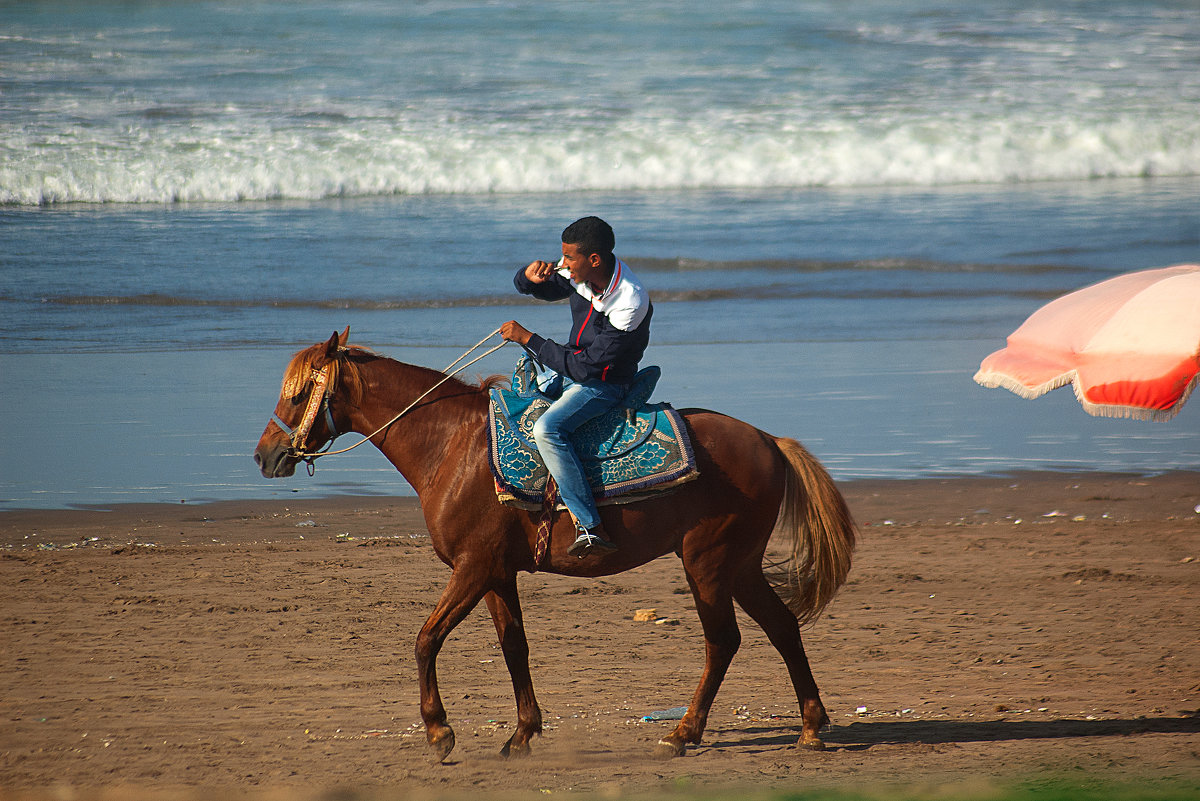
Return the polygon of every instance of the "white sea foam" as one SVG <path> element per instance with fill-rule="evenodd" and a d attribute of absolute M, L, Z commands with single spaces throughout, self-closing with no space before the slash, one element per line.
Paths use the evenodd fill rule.
<path fill-rule="evenodd" d="M 603 130 L 549 134 L 509 130 L 504 126 L 469 129 L 349 120 L 283 128 L 243 127 L 209 121 L 43 137 L 15 131 L 0 146 L 0 203 L 29 205 L 57 203 L 225 201 L 393 194 L 498 193 L 696 188 L 841 187 L 1084 180 L 1105 177 L 1185 176 L 1200 174 L 1200 129 L 1192 119 L 1164 114 L 1156 118 L 1122 116 L 1093 120 L 919 118 L 867 125 L 829 119 L 818 125 L 745 125 L 737 118 L 696 121 L 632 120 Z"/>
<path fill-rule="evenodd" d="M 291 5 L 126 4 L 100 0 L 63 9 L 29 3 L 8 9 L 0 49 L 0 203 L 26 205 L 72 202 L 169 202 L 406 194 L 471 194 L 643 189 L 902 186 L 1087 180 L 1100 177 L 1200 175 L 1200 17 L 1168 0 L 1029 10 L 1021 0 L 999 0 L 987 7 L 920 0 L 849 7 L 760 0 L 730 7 L 614 0 L 605 4 L 563 4 L 537 0 L 497 4 L 334 3 L 318 0 Z"/>

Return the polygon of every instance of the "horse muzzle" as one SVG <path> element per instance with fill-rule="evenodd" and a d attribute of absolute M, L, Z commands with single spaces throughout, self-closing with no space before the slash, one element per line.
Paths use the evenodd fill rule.
<path fill-rule="evenodd" d="M 264 443 L 259 445 L 254 454 L 254 461 L 259 467 L 263 476 L 267 478 L 280 478 L 289 477 L 295 474 L 296 466 L 299 461 L 288 446 L 280 444 L 268 444 Z"/>

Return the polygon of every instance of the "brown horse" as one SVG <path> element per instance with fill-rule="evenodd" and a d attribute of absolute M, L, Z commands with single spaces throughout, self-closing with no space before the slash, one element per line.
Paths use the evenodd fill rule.
<path fill-rule="evenodd" d="M 850 566 L 856 531 L 843 498 L 826 471 L 797 441 L 773 437 L 733 418 L 705 410 L 683 410 L 701 475 L 667 494 L 630 504 L 601 507 L 604 526 L 620 548 L 614 553 L 578 559 L 565 553 L 575 534 L 569 514 L 557 515 L 542 569 L 567 576 L 594 577 L 626 571 L 673 551 L 681 558 L 703 629 L 706 651 L 704 671 L 683 720 L 656 747 L 662 755 L 683 755 L 687 743 L 699 744 L 715 694 L 740 644 L 734 600 L 762 627 L 785 661 L 802 713 L 801 747 L 823 748 L 818 732 L 828 719 L 802 645 L 799 626 L 816 618 L 844 581 Z M 418 493 L 434 551 L 453 570 L 447 587 L 418 635 L 416 649 L 421 711 L 429 743 L 438 759 L 445 759 L 456 742 L 437 687 L 436 658 L 447 636 L 483 599 L 491 613 L 516 694 L 518 723 L 502 754 L 527 753 L 531 737 L 542 732 L 541 712 L 534 695 L 516 580 L 518 571 L 534 571 L 539 514 L 499 504 L 488 460 L 486 425 L 489 380 L 477 386 L 347 345 L 348 330 L 296 354 L 287 369 L 275 415 L 260 439 L 254 457 L 265 477 L 292 476 L 298 461 L 343 431 L 367 435 Z M 768 579 L 763 570 L 764 553 L 774 531 L 792 548 L 785 565 Z M 388 426 L 395 413 L 419 398 L 409 411 Z"/>

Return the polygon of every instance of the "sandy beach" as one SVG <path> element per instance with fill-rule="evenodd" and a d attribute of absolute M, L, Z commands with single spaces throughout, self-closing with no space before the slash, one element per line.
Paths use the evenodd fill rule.
<path fill-rule="evenodd" d="M 574 791 L 606 797 L 705 791 L 945 785 L 978 788 L 1049 779 L 1200 787 L 1200 512 L 1200 475 L 1184 472 L 1149 478 L 1124 475 L 1039 473 L 1008 477 L 843 483 L 862 532 L 849 583 L 804 640 L 832 720 L 824 753 L 794 748 L 801 722 L 780 660 L 757 627 L 742 616 L 743 645 L 715 703 L 704 743 L 673 762 L 652 759 L 650 746 L 674 724 L 641 719 L 687 703 L 701 670 L 703 642 L 678 560 L 666 557 L 630 573 L 588 582 L 540 574 L 521 577 L 534 677 L 548 727 L 530 758 L 506 761 L 497 754 L 515 718 L 511 686 L 482 605 L 453 633 L 439 661 L 443 690 L 459 745 L 447 765 L 430 762 L 418 716 L 413 639 L 450 573 L 433 554 L 416 499 L 340 498 L 319 501 L 127 506 L 110 511 L 17 511 L 0 514 L 0 586 L 3 614 L 0 798 L 201 797 L 214 787 L 272 797 L 309 798 L 337 789 L 346 797 L 455 798 L 485 789 L 504 798 Z M 634 620 L 639 609 L 654 609 L 653 621 Z"/>

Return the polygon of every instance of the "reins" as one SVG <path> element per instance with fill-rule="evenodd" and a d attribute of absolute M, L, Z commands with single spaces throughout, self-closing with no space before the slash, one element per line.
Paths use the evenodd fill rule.
<path fill-rule="evenodd" d="M 325 456 L 344 454 L 367 442 L 385 430 L 414 408 L 434 391 L 454 376 L 485 358 L 508 344 L 507 340 L 501 342 L 470 361 L 455 368 L 460 362 L 501 331 L 497 328 L 466 351 L 462 355 L 443 370 L 446 375 L 375 431 L 361 440 L 348 447 L 339 450 L 307 451 L 294 446 L 292 455 L 298 459 L 307 463 L 310 475 L 315 468 L 314 462 L 318 458 Z M 326 387 L 323 395 L 327 416 L 331 418 L 328 408 L 328 397 L 332 392 Z M 313 398 L 322 396 L 319 391 L 324 387 L 314 383 Z M 325 448 L 333 443 L 331 438 Z M 338 435 L 334 428 L 334 439 Z M 310 407 L 314 403 L 310 397 Z"/>

